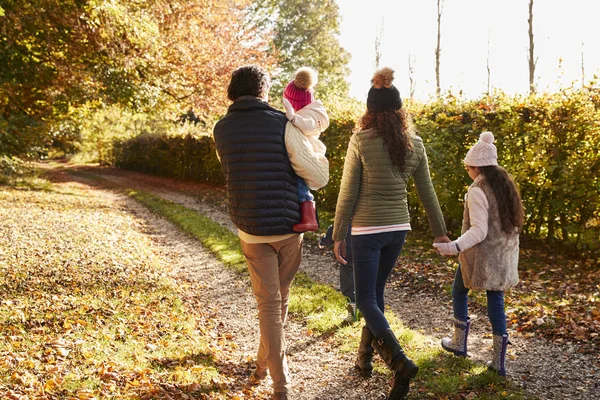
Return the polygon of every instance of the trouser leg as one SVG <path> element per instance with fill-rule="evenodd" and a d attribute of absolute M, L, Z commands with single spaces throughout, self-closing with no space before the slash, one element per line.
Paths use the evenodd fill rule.
<path fill-rule="evenodd" d="M 270 372 L 273 382 L 274 392 L 287 392 L 290 384 L 289 373 L 285 351 L 285 343 L 283 327 L 287 313 L 287 305 L 291 283 L 300 263 L 302 244 L 302 235 L 296 235 L 281 242 L 266 244 L 249 244 L 242 241 L 242 248 L 247 260 L 254 294 L 257 302 L 260 332 L 260 343 L 257 358 L 257 367 L 261 368 L 266 364 Z"/>

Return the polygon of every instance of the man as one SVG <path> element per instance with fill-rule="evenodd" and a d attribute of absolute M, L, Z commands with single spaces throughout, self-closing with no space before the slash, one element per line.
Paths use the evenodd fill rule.
<path fill-rule="evenodd" d="M 237 227 L 242 249 L 247 261 L 254 294 L 257 301 L 260 332 L 260 340 L 255 371 L 251 378 L 251 383 L 258 383 L 270 373 L 273 381 L 273 400 L 290 400 L 290 380 L 286 357 L 283 327 L 286 321 L 290 286 L 301 261 L 303 235 L 294 232 L 292 226 L 300 222 L 301 216 L 297 187 L 298 176 L 303 177 L 310 188 L 315 189 L 323 187 L 328 182 L 328 164 L 313 159 L 309 151 L 303 151 L 307 146 L 304 135 L 292 125 L 288 123 L 284 113 L 268 105 L 269 76 L 262 68 L 255 66 L 244 66 L 234 71 L 228 89 L 228 98 L 233 101 L 226 115 L 214 127 L 214 138 L 218 155 L 227 180 L 228 207 L 231 220 Z"/>

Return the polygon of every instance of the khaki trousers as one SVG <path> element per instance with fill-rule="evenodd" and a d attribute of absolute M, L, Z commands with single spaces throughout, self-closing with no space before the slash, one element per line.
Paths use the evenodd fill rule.
<path fill-rule="evenodd" d="M 287 316 L 290 286 L 299 267 L 302 254 L 303 235 L 299 234 L 278 242 L 259 244 L 251 244 L 241 241 L 242 250 L 246 258 L 253 290 L 257 302 L 260 332 L 260 343 L 257 358 L 257 375 L 264 378 L 268 369 L 272 378 L 274 392 L 288 392 L 290 384 L 289 372 L 285 352 L 286 348 L 283 329 Z"/>

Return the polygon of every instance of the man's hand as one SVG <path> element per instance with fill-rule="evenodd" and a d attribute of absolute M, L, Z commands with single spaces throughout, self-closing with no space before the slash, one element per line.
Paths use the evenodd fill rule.
<path fill-rule="evenodd" d="M 346 242 L 347 241 L 344 240 L 340 241 L 335 241 L 334 246 L 334 254 L 338 262 L 343 263 L 341 264 L 347 265 L 347 261 L 345 260 L 346 254 Z"/>
<path fill-rule="evenodd" d="M 286 110 L 286 112 L 285 114 L 287 119 L 291 122 L 293 121 L 295 116 L 295 112 L 290 102 L 285 98 L 283 98 L 283 104 Z"/>
<path fill-rule="evenodd" d="M 441 255 L 452 256 L 450 255 L 455 255 L 459 252 L 455 242 L 445 242 L 441 243 L 434 243 L 433 245 L 438 251 Z"/>

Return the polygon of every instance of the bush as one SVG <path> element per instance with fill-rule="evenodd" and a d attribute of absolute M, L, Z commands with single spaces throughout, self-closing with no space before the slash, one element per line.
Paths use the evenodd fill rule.
<path fill-rule="evenodd" d="M 124 168 L 166 177 L 203 182 L 218 185 L 223 185 L 225 181 L 220 164 L 216 156 L 215 144 L 210 136 L 194 136 L 188 133 L 184 136 L 163 134 L 143 134 L 131 139 L 115 141 L 114 145 L 112 160 L 117 167 Z"/>
<path fill-rule="evenodd" d="M 24 161 L 16 157 L 0 156 L 0 184 L 13 184 L 21 178 L 25 176 L 32 174 L 32 168 Z"/>
<path fill-rule="evenodd" d="M 450 95 L 427 104 L 413 103 L 408 105 L 419 134 L 423 139 L 428 153 L 432 178 L 448 225 L 454 236 L 459 234 L 464 195 L 470 183 L 462 161 L 468 149 L 476 142 L 481 131 L 488 130 L 494 132 L 500 163 L 511 173 L 520 188 L 526 213 L 524 236 L 553 243 L 559 242 L 589 253 L 600 250 L 597 240 L 600 231 L 600 155 L 598 151 L 600 140 L 600 88 L 591 86 L 583 89 L 568 88 L 554 94 L 509 97 L 501 93 L 475 100 L 464 100 Z M 112 150 L 105 152 L 97 150 L 104 162 L 121 167 L 168 177 L 218 184 L 225 183 L 211 136 L 198 134 L 193 126 L 138 119 L 133 130 L 129 130 L 132 123 L 116 126 L 116 132 L 126 132 L 132 137 L 122 136 L 103 146 Z M 334 98 L 325 102 L 330 116 L 330 126 L 320 137 L 327 147 L 327 154 L 330 164 L 330 183 L 315 193 L 320 209 L 333 212 L 336 204 L 347 145 L 357 120 L 365 109 L 364 104 L 353 100 Z M 409 191 L 409 204 L 413 228 L 427 228 L 426 218 L 414 189 Z M 115 131 L 112 127 L 115 122 L 104 119 L 103 131 Z M 96 149 L 105 139 L 91 142 Z"/>
<path fill-rule="evenodd" d="M 183 135 L 191 130 L 192 124 L 181 124 L 167 120 L 161 115 L 130 111 L 116 105 L 106 107 L 94 108 L 94 104 L 79 110 L 71 117 L 73 121 L 77 121 L 77 128 L 80 138 L 79 151 L 73 160 L 81 162 L 94 162 L 104 165 L 114 165 L 116 161 L 114 157 L 113 145 L 141 135 L 165 135 L 172 134 Z M 63 124 L 68 127 L 67 131 L 73 130 L 72 124 Z"/>
<path fill-rule="evenodd" d="M 600 142 L 600 127 L 596 121 L 600 120 L 600 88 L 592 86 L 582 89 L 563 88 L 559 93 L 524 97 L 508 97 L 503 95 L 471 101 L 463 101 L 451 97 L 413 109 L 416 124 L 427 146 L 434 181 L 445 215 L 454 228 L 461 217 L 462 199 L 469 183 L 462 169 L 462 160 L 468 149 L 476 142 L 481 131 L 490 130 L 495 134 L 500 164 L 508 170 L 519 185 L 526 213 L 524 232 L 529 238 L 542 238 L 550 243 L 559 242 L 585 250 L 597 247 L 600 213 L 600 200 L 597 195 L 600 190 L 600 155 L 597 147 Z"/>
<path fill-rule="evenodd" d="M 339 98 L 334 98 L 329 100 L 325 103 L 330 119 L 330 124 L 327 130 L 321 134 L 320 138 L 327 147 L 327 157 L 329 161 L 329 165 L 330 177 L 328 185 L 316 192 L 315 197 L 319 206 L 329 211 L 334 211 L 337 201 L 348 143 L 354 129 L 356 122 L 364 111 L 364 104 L 357 101 Z"/>

